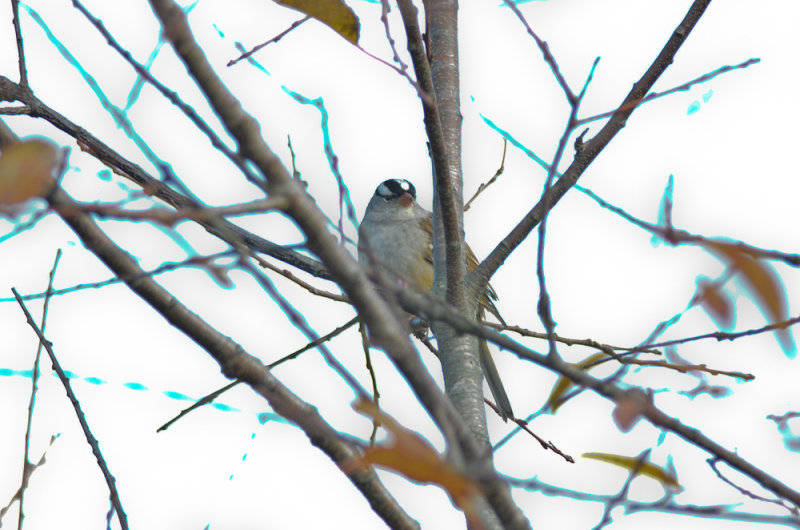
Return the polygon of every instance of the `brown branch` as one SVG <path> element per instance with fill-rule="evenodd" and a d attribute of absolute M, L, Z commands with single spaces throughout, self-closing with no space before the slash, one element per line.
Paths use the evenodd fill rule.
<path fill-rule="evenodd" d="M 286 212 L 306 235 L 308 248 L 319 257 L 358 310 L 369 330 L 372 343 L 386 351 L 392 361 L 414 390 L 441 430 L 451 452 L 458 461 L 468 461 L 485 476 L 489 493 L 496 511 L 506 513 L 518 512 L 507 489 L 495 472 L 485 448 L 477 443 L 463 421 L 419 360 L 418 353 L 410 343 L 403 324 L 371 284 L 364 270 L 330 233 L 327 220 L 313 199 L 299 183 L 295 181 L 261 137 L 257 122 L 244 111 L 236 98 L 219 79 L 192 35 L 184 12 L 174 2 L 167 0 L 151 0 L 152 7 L 161 22 L 164 34 L 226 128 L 239 145 L 239 151 L 256 166 L 266 178 L 269 196 L 283 195 L 289 198 L 290 205 Z M 495 492 L 505 490 L 506 494 L 503 499 L 492 498 Z"/>
<path fill-rule="evenodd" d="M 458 331 L 487 339 L 499 346 L 539 365 L 569 378 L 578 385 L 585 387 L 610 400 L 616 402 L 626 397 L 626 391 L 612 382 L 598 379 L 576 366 L 531 350 L 503 335 L 491 329 L 464 318 L 439 299 L 427 294 L 420 294 L 396 287 L 394 293 L 405 310 L 416 314 L 430 322 L 441 320 L 446 322 Z M 666 414 L 650 402 L 641 409 L 641 414 L 654 425 L 674 433 L 691 444 L 710 453 L 751 478 L 767 489 L 788 500 L 800 507 L 800 493 L 759 468 L 735 452 L 728 450 L 704 435 L 700 430 L 684 424 L 679 420 Z"/>
<path fill-rule="evenodd" d="M 651 366 L 667 368 L 686 373 L 693 371 L 700 371 L 715 375 L 724 375 L 749 381 L 756 377 L 752 374 L 733 371 L 718 370 L 708 367 L 704 364 L 674 364 L 661 360 L 642 360 L 626 356 L 633 353 L 650 353 L 662 356 L 662 352 L 654 348 L 671 345 L 701 338 L 710 338 L 718 333 L 663 343 L 652 344 L 635 347 L 619 347 L 601 343 L 591 339 L 574 339 L 553 335 L 553 340 L 569 346 L 576 345 L 586 346 L 597 349 L 608 355 L 610 359 L 604 359 L 583 367 L 584 369 L 601 364 L 609 360 L 615 360 L 623 364 L 634 364 L 644 366 Z M 489 322 L 482 322 L 483 325 L 499 330 L 516 332 L 520 335 L 547 340 L 550 338 L 547 333 L 535 332 L 518 326 L 498 324 Z M 788 322 L 778 323 L 768 326 L 769 330 L 759 328 L 758 332 L 785 328 Z M 625 354 L 616 353 L 621 349 Z"/>
<path fill-rule="evenodd" d="M 284 277 L 314 295 L 335 301 L 348 303 L 349 299 L 345 296 L 340 294 L 327 291 L 318 288 L 299 278 L 289 270 L 280 268 L 270 263 L 258 255 L 253 254 L 252 256 L 261 267 L 268 269 Z"/>
<path fill-rule="evenodd" d="M 46 456 L 49 449 L 60 435 L 59 433 L 51 436 L 48 448 L 42 454 L 36 463 L 28 463 L 28 478 L 40 467 L 46 463 Z M 14 503 L 16 501 L 21 501 L 25 489 L 21 486 L 14 494 L 4 508 L 0 508 L 0 527 L 2 527 L 2 519 Z M 22 526 L 18 525 L 18 530 Z M 21 503 L 20 505 L 20 512 L 21 510 Z"/>
<path fill-rule="evenodd" d="M 292 23 L 288 28 L 272 38 L 252 48 L 235 59 L 230 60 L 225 66 L 230 67 L 242 60 L 248 58 L 263 48 L 270 44 L 278 42 L 286 35 L 311 18 L 308 15 Z"/>
<path fill-rule="evenodd" d="M 167 422 L 159 427 L 156 432 L 166 431 L 173 424 L 191 412 L 207 404 L 211 403 L 224 393 L 243 382 L 241 379 L 237 379 L 197 400 L 190 406 L 184 409 L 177 415 Z M 296 358 L 301 354 L 333 338 L 354 325 L 358 320 L 357 316 L 343 325 L 335 329 L 331 332 L 311 342 L 299 349 L 265 366 L 266 369 L 270 370 L 283 363 Z"/>
<path fill-rule="evenodd" d="M 634 501 L 629 499 L 625 499 L 618 503 L 630 513 L 645 512 L 658 512 L 702 518 L 707 518 L 745 522 L 783 525 L 798 528 L 800 524 L 795 516 L 779 516 L 742 512 L 736 512 L 730 511 L 730 506 L 724 505 L 696 505 L 678 504 L 661 499 L 651 502 Z M 509 482 L 515 487 L 542 493 L 548 496 L 560 496 L 580 501 L 596 503 L 606 503 L 617 495 L 603 495 L 581 492 L 544 483 L 536 479 L 518 479 L 508 478 Z"/>
<path fill-rule="evenodd" d="M 473 201 L 484 191 L 495 182 L 504 171 L 504 166 L 507 150 L 508 142 L 506 138 L 503 138 L 503 150 L 500 165 L 490 180 L 485 183 L 481 183 L 475 193 L 464 205 L 464 212 L 468 211 Z"/>
<path fill-rule="evenodd" d="M 584 346 L 600 350 L 612 356 L 617 355 L 615 351 L 632 351 L 662 355 L 659 350 L 646 347 L 625 347 L 609 345 L 590 339 L 577 339 L 564 337 L 557 335 L 553 335 L 553 339 L 568 346 L 578 345 Z M 510 331 L 524 336 L 547 340 L 549 339 L 548 333 L 537 332 L 515 325 L 507 325 L 484 321 L 483 325 L 502 331 Z"/>
<path fill-rule="evenodd" d="M 227 206 L 215 207 L 199 207 L 181 208 L 173 210 L 162 207 L 156 207 L 140 210 L 126 209 L 116 204 L 90 203 L 76 203 L 69 205 L 87 213 L 92 213 L 102 217 L 130 220 L 142 220 L 151 221 L 170 227 L 182 221 L 192 220 L 201 224 L 214 222 L 219 218 L 231 216 L 239 216 L 262 213 L 273 210 L 280 210 L 288 206 L 288 201 L 282 197 L 271 197 Z"/>
<path fill-rule="evenodd" d="M 24 87 L 28 87 L 28 81 L 25 57 L 24 52 L 24 42 L 22 37 L 19 16 L 19 0 L 11 0 L 12 14 L 12 23 L 14 28 L 17 50 L 19 74 L 19 84 Z"/>
<path fill-rule="evenodd" d="M 638 101 L 632 101 L 627 104 L 627 108 L 631 110 L 643 104 L 654 100 L 677 92 L 689 90 L 694 85 L 706 82 L 720 75 L 733 70 L 746 68 L 760 62 L 760 58 L 752 58 L 735 65 L 727 65 L 705 74 L 677 86 L 661 92 L 652 92 L 645 97 Z M 611 116 L 621 108 L 577 120 L 576 127 L 582 125 Z"/>
<path fill-rule="evenodd" d="M 388 14 L 390 10 L 388 0 L 381 0 L 381 21 L 383 25 L 387 40 L 393 55 L 392 60 L 398 65 L 396 66 L 376 56 L 365 49 L 358 45 L 357 46 L 360 50 L 372 58 L 390 67 L 404 77 L 415 90 L 422 101 L 431 104 L 432 102 L 429 95 L 424 92 L 416 81 L 410 76 L 407 65 L 400 57 L 396 48 L 394 39 L 391 34 L 388 18 Z"/>
<path fill-rule="evenodd" d="M 76 396 L 72 390 L 68 378 L 62 369 L 55 355 L 50 342 L 46 338 L 28 310 L 15 288 L 11 289 L 25 316 L 28 323 L 36 334 L 49 356 L 53 367 L 63 386 L 72 405 L 87 441 L 90 446 L 109 489 L 111 502 L 116 512 L 122 530 L 128 530 L 127 517 L 123 509 L 115 483 L 115 479 L 111 473 L 100 450 L 98 442 L 91 432 Z"/>
<path fill-rule="evenodd" d="M 361 454 L 357 448 L 343 439 L 319 414 L 314 407 L 303 401 L 271 375 L 258 358 L 249 354 L 230 338 L 220 333 L 181 303 L 142 271 L 134 259 L 111 240 L 86 213 L 72 209 L 72 213 L 61 213 L 62 218 L 80 238 L 84 246 L 92 252 L 118 276 L 124 280 L 130 289 L 138 295 L 174 326 L 207 351 L 219 363 L 224 374 L 231 379 L 241 379 L 269 402 L 275 412 L 295 423 L 306 433 L 312 443 L 339 465 Z M 393 528 L 418 528 L 417 523 L 407 515 L 385 488 L 372 469 L 349 473 L 348 478 L 362 492 L 376 512 Z M 71 200 L 60 188 L 54 188 L 47 200 L 53 207 L 68 206 Z"/>
<path fill-rule="evenodd" d="M 562 74 L 557 62 L 549 49 L 549 45 L 534 32 L 521 12 L 513 0 L 503 0 L 506 6 L 510 8 L 524 26 L 528 34 L 533 38 L 541 52 L 545 61 L 549 67 L 571 106 L 575 108 L 578 98 L 571 89 Z"/>
<path fill-rule="evenodd" d="M 633 358 L 620 357 L 615 359 L 624 364 L 632 364 L 642 366 L 660 367 L 677 371 L 682 373 L 699 372 L 703 372 L 712 375 L 723 375 L 747 381 L 756 379 L 753 374 L 734 371 L 730 371 L 711 368 L 704 364 L 676 364 L 661 360 L 644 360 Z"/>
<path fill-rule="evenodd" d="M 625 125 L 629 117 L 635 108 L 632 103 L 641 101 L 666 69 L 674 60 L 675 55 L 686 40 L 709 4 L 711 0 L 695 0 L 687 13 L 644 75 L 639 79 L 603 128 L 590 140 L 581 144 L 572 163 L 562 175 L 518 224 L 495 248 L 473 273 L 489 280 L 506 259 L 539 223 L 544 216 L 577 181 L 587 168 Z"/>
<path fill-rule="evenodd" d="M 575 463 L 574 458 L 570 455 L 564 453 L 559 449 L 550 441 L 546 441 L 531 430 L 527 421 L 519 418 L 512 418 L 512 421 L 518 425 L 523 430 L 540 443 L 541 447 L 546 450 L 549 450 L 560 456 L 570 463 Z M 500 416 L 500 412 L 496 405 L 486 400 L 487 403 Z"/>
<path fill-rule="evenodd" d="M 790 511 L 793 515 L 797 516 L 800 512 L 798 512 L 798 508 L 787 504 L 787 503 L 780 499 L 769 499 L 753 493 L 746 489 L 736 484 L 731 480 L 724 476 L 717 466 L 717 463 L 721 460 L 718 458 L 709 458 L 706 461 L 717 476 L 722 481 L 738 491 L 741 494 L 752 499 L 768 503 L 775 504 Z"/>
<path fill-rule="evenodd" d="M 191 105 L 184 102 L 175 91 L 170 89 L 154 78 L 148 69 L 134 59 L 130 52 L 122 47 L 105 27 L 101 21 L 95 17 L 83 6 L 79 0 L 72 0 L 74 7 L 95 27 L 111 48 L 117 52 L 134 70 L 141 78 L 149 83 L 161 93 L 163 97 L 179 108 L 198 130 L 205 134 L 213 147 L 225 155 L 243 174 L 248 180 L 257 186 L 263 188 L 263 180 L 258 179 L 251 169 L 246 165 L 242 156 L 228 148 L 226 144 L 200 116 Z"/>
<path fill-rule="evenodd" d="M 83 150 L 119 174 L 140 186 L 145 192 L 162 200 L 176 209 L 196 209 L 200 207 L 196 202 L 151 176 L 140 167 L 125 158 L 84 129 L 49 107 L 27 90 L 0 75 L 0 100 L 25 102 L 31 109 L 30 116 L 44 119 L 76 140 Z M 235 246 L 243 244 L 255 252 L 264 253 L 317 277 L 330 280 L 331 276 L 327 270 L 320 262 L 298 252 L 287 249 L 239 227 L 223 219 L 217 219 L 212 223 L 203 223 L 204 228 L 216 236 Z"/>
<path fill-rule="evenodd" d="M 704 244 L 717 239 L 691 233 L 685 230 L 678 229 L 671 225 L 664 227 L 642 220 L 632 215 L 623 209 L 610 203 L 592 191 L 581 187 L 581 191 L 595 201 L 602 207 L 618 215 L 638 227 L 650 232 L 650 233 L 663 239 L 672 245 L 684 244 Z M 725 239 L 722 243 L 731 247 L 737 251 L 748 255 L 754 258 L 781 261 L 793 267 L 800 267 L 800 254 L 792 254 L 753 246 L 740 241 L 732 241 Z"/>

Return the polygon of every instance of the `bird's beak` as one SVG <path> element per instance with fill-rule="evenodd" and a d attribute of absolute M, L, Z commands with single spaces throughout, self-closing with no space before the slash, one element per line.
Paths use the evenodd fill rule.
<path fill-rule="evenodd" d="M 412 195 L 408 193 L 404 193 L 398 200 L 399 204 L 404 207 L 408 207 L 412 205 L 414 199 L 413 199 Z"/>

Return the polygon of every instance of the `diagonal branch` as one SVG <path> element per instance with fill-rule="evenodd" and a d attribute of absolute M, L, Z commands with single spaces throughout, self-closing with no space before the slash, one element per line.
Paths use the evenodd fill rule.
<path fill-rule="evenodd" d="M 626 397 L 626 390 L 612 382 L 595 378 L 579 367 L 539 353 L 524 346 L 506 336 L 463 317 L 442 301 L 430 295 L 414 293 L 409 290 L 396 288 L 395 295 L 404 309 L 420 316 L 429 322 L 444 321 L 462 333 L 468 333 L 487 339 L 501 347 L 552 371 L 567 377 L 579 385 L 585 387 L 610 400 L 616 402 Z M 758 482 L 761 486 L 800 507 L 800 491 L 793 489 L 763 470 L 754 465 L 734 451 L 729 450 L 707 437 L 699 429 L 683 424 L 679 419 L 665 414 L 649 400 L 639 413 L 657 427 L 673 432 L 689 443 L 708 452 Z"/>
<path fill-rule="evenodd" d="M 24 506 L 25 492 L 27 488 L 31 472 L 36 468 L 30 461 L 29 455 L 30 447 L 30 436 L 38 382 L 40 371 L 40 360 L 43 343 L 39 342 L 36 352 L 34 363 L 31 375 L 31 394 L 29 402 L 26 428 L 21 485 L 19 491 L 19 501 L 18 528 L 22 528 L 24 517 Z M 50 300 L 53 293 L 53 282 L 55 274 L 61 255 L 61 249 L 58 249 L 49 276 L 48 284 L 45 295 L 42 312 L 41 324 L 40 328 L 43 334 L 46 329 L 48 309 Z"/>
<path fill-rule="evenodd" d="M 27 321 L 36 334 L 49 356 L 54 370 L 58 376 L 76 413 L 79 422 L 109 489 L 111 501 L 118 518 L 122 530 L 128 530 L 127 517 L 122 507 L 114 478 L 110 471 L 100 450 L 98 442 L 91 432 L 76 396 L 72 390 L 68 378 L 62 369 L 52 349 L 52 345 L 46 338 L 28 310 L 16 289 L 12 288 L 13 293 L 25 315 Z"/>
<path fill-rule="evenodd" d="M 201 206 L 188 197 L 175 190 L 165 183 L 153 177 L 136 164 L 125 158 L 89 132 L 45 104 L 25 88 L 0 75 L 0 101 L 19 101 L 27 105 L 31 116 L 42 118 L 77 141 L 81 148 L 120 175 L 134 182 L 149 194 L 160 199 L 176 209 L 197 209 Z M 331 276 L 322 264 L 306 255 L 283 247 L 243 229 L 227 220 L 217 218 L 212 222 L 201 223 L 209 232 L 231 244 L 243 244 L 253 251 L 269 255 L 316 277 L 330 280 Z"/>
<path fill-rule="evenodd" d="M 92 252 L 136 293 L 174 326 L 207 351 L 219 363 L 224 374 L 228 377 L 242 380 L 266 399 L 274 410 L 300 427 L 314 444 L 336 463 L 341 464 L 359 455 L 358 448 L 346 441 L 322 418 L 314 407 L 300 399 L 274 377 L 258 358 L 249 354 L 238 344 L 219 332 L 177 300 L 143 271 L 132 257 L 114 243 L 87 214 L 68 207 L 72 200 L 59 188 L 55 188 L 47 199 L 53 208 L 63 207 L 59 210 L 62 218 L 80 238 L 84 246 Z M 419 526 L 405 512 L 386 489 L 373 470 L 348 473 L 348 478 L 363 494 L 376 512 L 393 528 L 414 528 Z"/>
<path fill-rule="evenodd" d="M 600 153 L 624 127 L 630 115 L 643 100 L 660 76 L 673 61 L 675 56 L 709 5 L 710 0 L 695 0 L 684 18 L 677 27 L 649 68 L 628 94 L 603 128 L 589 141 L 579 144 L 574 160 L 563 174 L 519 223 L 495 248 L 473 273 L 488 281 L 507 258 L 527 237 L 543 218 L 575 183 Z"/>

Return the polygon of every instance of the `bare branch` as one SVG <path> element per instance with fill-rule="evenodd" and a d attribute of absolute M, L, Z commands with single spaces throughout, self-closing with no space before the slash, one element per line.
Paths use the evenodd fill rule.
<path fill-rule="evenodd" d="M 485 183 L 481 183 L 475 193 L 464 205 L 464 213 L 470 208 L 472 202 L 486 189 L 493 184 L 504 171 L 505 169 L 504 165 L 507 151 L 508 142 L 506 138 L 503 138 L 503 150 L 500 165 L 490 180 Z"/>
<path fill-rule="evenodd" d="M 586 169 L 624 126 L 636 106 L 631 104 L 642 100 L 668 66 L 672 63 L 677 52 L 684 43 L 709 4 L 711 0 L 695 0 L 684 18 L 677 27 L 650 67 L 634 86 L 606 124 L 592 139 L 582 144 L 573 161 L 563 174 L 520 222 L 495 248 L 473 273 L 480 277 L 489 279 L 496 271 L 510 254 L 530 233 L 538 224 L 545 215 L 577 181 Z"/>
<path fill-rule="evenodd" d="M 292 23 L 288 28 L 272 38 L 252 48 L 235 59 L 230 60 L 226 65 L 226 66 L 230 67 L 244 59 L 248 58 L 263 48 L 270 44 L 278 42 L 280 40 L 289 33 L 311 18 L 308 15 Z"/>
<path fill-rule="evenodd" d="M 12 14 L 12 21 L 14 29 L 17 48 L 19 75 L 19 84 L 24 87 L 28 87 L 28 81 L 24 49 L 19 17 L 19 0 L 11 0 Z"/>
<path fill-rule="evenodd" d="M 178 192 L 165 183 L 151 176 L 140 167 L 126 159 L 84 129 L 49 107 L 28 91 L 0 75 L 0 93 L 10 100 L 23 101 L 31 107 L 31 116 L 41 117 L 76 140 L 81 148 L 120 175 L 134 182 L 149 194 L 158 198 L 178 209 L 196 209 L 200 207 L 194 200 Z M 320 278 L 331 279 L 330 274 L 320 262 L 298 252 L 287 249 L 239 227 L 219 217 L 212 222 L 202 224 L 211 233 L 233 245 L 245 245 L 253 251 L 267 254 Z"/>
<path fill-rule="evenodd" d="M 319 345 L 332 339 L 351 327 L 359 321 L 357 316 L 343 325 L 338 327 L 331 332 L 314 340 L 297 350 L 267 365 L 266 368 L 270 370 L 288 361 L 296 358 L 301 354 Z M 158 428 L 156 432 L 166 431 L 173 424 L 194 410 L 212 402 L 218 398 L 219 396 L 243 382 L 240 378 L 220 388 L 196 401 L 190 406 L 184 409 L 176 416 Z"/>
<path fill-rule="evenodd" d="M 40 341 L 37 347 L 31 377 L 31 393 L 29 402 L 24 445 L 23 466 L 21 482 L 19 493 L 19 504 L 18 529 L 22 528 L 24 517 L 24 496 L 27 488 L 30 475 L 34 468 L 29 459 L 30 438 L 35 400 L 39 375 L 40 360 L 43 343 Z M 53 282 L 55 274 L 61 255 L 61 249 L 58 249 L 55 256 L 53 265 L 49 274 L 49 278 L 43 305 L 40 330 L 44 333 L 46 329 L 47 317 L 50 301 L 53 290 Z"/>
<path fill-rule="evenodd" d="M 547 43 L 543 40 L 534 32 L 521 12 L 513 0 L 503 0 L 506 6 L 510 8 L 525 27 L 528 34 L 533 38 L 540 50 L 546 63 L 547 63 L 558 83 L 565 95 L 567 100 L 572 107 L 576 106 L 578 100 L 577 97 L 568 85 L 560 70 L 557 62 L 551 52 Z"/>
<path fill-rule="evenodd" d="M 720 75 L 733 70 L 746 68 L 760 62 L 760 58 L 752 58 L 735 65 L 727 65 L 693 79 L 682 84 L 664 91 L 651 93 L 639 101 L 628 102 L 627 107 L 632 110 L 637 107 L 643 104 L 651 101 L 677 92 L 689 90 L 693 86 L 710 80 Z M 576 127 L 611 116 L 621 108 L 580 119 L 576 121 Z"/>
<path fill-rule="evenodd" d="M 291 200 L 286 212 L 306 234 L 309 249 L 322 259 L 325 265 L 356 307 L 367 325 L 373 343 L 384 349 L 415 391 L 442 431 L 452 451 L 463 450 L 466 457 L 490 466 L 486 451 L 478 446 L 456 411 L 419 360 L 418 354 L 409 341 L 403 324 L 371 284 L 364 270 L 329 232 L 327 219 L 319 209 L 315 201 L 289 173 L 261 137 L 258 125 L 251 115 L 246 114 L 235 97 L 220 80 L 191 34 L 184 12 L 175 3 L 168 0 L 150 0 L 155 12 L 161 21 L 164 33 L 226 127 L 239 144 L 239 149 L 267 178 L 270 196 L 284 195 Z"/>
<path fill-rule="evenodd" d="M 82 4 L 79 0 L 73 0 L 73 5 L 78 9 L 106 40 L 110 47 L 116 51 L 125 61 L 129 63 L 139 76 L 154 87 L 169 101 L 181 110 L 184 114 L 195 126 L 198 130 L 204 133 L 214 147 L 226 156 L 245 176 L 252 183 L 263 188 L 264 182 L 260 179 L 248 168 L 240 154 L 229 149 L 222 140 L 200 116 L 193 108 L 182 100 L 175 91 L 171 90 L 154 78 L 144 66 L 136 61 L 130 53 L 120 45 L 99 19 L 93 16 Z"/>
<path fill-rule="evenodd" d="M 472 334 L 489 340 L 497 345 L 537 364 L 567 377 L 578 385 L 588 388 L 612 401 L 616 402 L 626 397 L 626 391 L 610 381 L 598 379 L 576 366 L 538 353 L 497 332 L 463 317 L 439 299 L 429 295 L 424 295 L 397 288 L 394 294 L 402 304 L 403 308 L 431 322 L 438 320 L 443 320 L 460 332 Z M 763 487 L 770 490 L 800 507 L 800 493 L 754 465 L 734 451 L 728 450 L 707 437 L 698 429 L 685 425 L 679 420 L 666 414 L 649 402 L 640 413 L 653 424 L 676 434 L 691 444 L 712 454 L 756 481 Z"/>
<path fill-rule="evenodd" d="M 359 454 L 358 449 L 344 440 L 319 414 L 314 407 L 301 400 L 278 381 L 257 357 L 251 355 L 227 336 L 223 335 L 190 310 L 144 273 L 133 258 L 109 239 L 87 214 L 73 209 L 71 213 L 61 213 L 62 218 L 78 235 L 85 246 L 126 282 L 129 287 L 173 325 L 206 350 L 220 365 L 224 374 L 233 379 L 241 379 L 266 399 L 276 412 L 296 424 L 308 435 L 311 442 L 337 463 L 345 462 Z M 416 528 L 416 523 L 401 508 L 385 488 L 373 470 L 353 472 L 347 476 L 367 499 L 373 508 L 390 526 L 400 528 Z M 60 188 L 54 188 L 47 200 L 53 207 L 68 206 L 71 200 Z"/>
<path fill-rule="evenodd" d="M 118 492 L 116 488 L 115 479 L 111 473 L 100 450 L 98 442 L 93 436 L 77 399 L 71 388 L 68 378 L 62 369 L 53 351 L 51 343 L 45 337 L 30 313 L 16 290 L 12 288 L 13 293 L 26 317 L 28 323 L 34 331 L 50 357 L 53 368 L 60 380 L 72 405 L 82 429 L 95 457 L 109 489 L 111 501 L 117 514 L 120 525 L 123 530 L 128 530 L 127 517 L 122 507 Z"/>
<path fill-rule="evenodd" d="M 707 505 L 703 506 L 684 504 L 679 504 L 663 499 L 659 499 L 652 502 L 642 502 L 625 499 L 618 502 L 629 513 L 644 512 L 660 512 L 697 518 L 706 518 L 755 523 L 774 524 L 800 528 L 800 522 L 795 516 L 780 516 L 743 512 L 732 511 L 730 506 L 724 505 Z M 601 495 L 576 491 L 544 483 L 536 479 L 508 479 L 512 485 L 530 491 L 541 492 L 548 496 L 559 496 L 592 503 L 606 503 L 616 495 Z"/>

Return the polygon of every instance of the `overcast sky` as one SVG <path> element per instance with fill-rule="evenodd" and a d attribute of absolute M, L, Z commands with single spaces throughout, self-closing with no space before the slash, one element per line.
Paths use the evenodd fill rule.
<path fill-rule="evenodd" d="M 237 388 L 158 435 L 154 430 L 194 400 L 226 384 L 215 361 L 120 284 L 61 295 L 52 300 L 46 330 L 63 367 L 74 374 L 73 385 L 117 483 L 132 528 L 377 528 L 383 525 L 340 471 L 296 428 L 271 414 L 268 404 L 245 388 Z M 726 65 L 757 58 L 761 61 L 644 105 L 578 183 L 632 215 L 656 223 L 662 194 L 672 174 L 675 226 L 703 236 L 722 236 L 789 253 L 797 250 L 799 178 L 792 162 L 798 117 L 798 3 L 789 1 L 759 3 L 731 0 L 713 3 L 655 89 L 667 90 Z M 226 69 L 240 42 L 246 48 L 276 36 L 301 15 L 264 1 L 198 2 L 189 11 L 193 31 L 224 80 L 259 122 L 268 143 L 290 168 L 289 135 L 298 168 L 321 207 L 336 224 L 339 214 L 337 187 L 325 154 L 320 110 L 291 96 L 323 99 L 330 141 L 359 217 L 380 180 L 406 177 L 416 184 L 421 205 L 430 208 L 431 181 L 419 100 L 409 82 L 313 20 L 245 61 Z M 536 46 L 512 13 L 497 1 L 464 2 L 460 18 L 464 131 L 464 187 L 467 198 L 500 167 L 504 135 L 510 139 L 503 176 L 465 213 L 466 239 L 482 259 L 537 200 L 546 173 L 530 155 L 551 160 L 569 108 Z M 621 346 L 639 345 L 661 321 L 680 317 L 660 338 L 669 339 L 716 331 L 715 323 L 699 308 L 687 309 L 699 276 L 719 278 L 724 264 L 698 247 L 670 247 L 573 189 L 550 215 L 545 263 L 558 334 Z M 219 206 L 257 198 L 258 194 L 168 101 L 147 85 L 132 94 L 138 77 L 68 1 L 32 0 L 20 8 L 30 82 L 39 98 L 157 176 L 156 162 L 165 161 L 202 201 Z M 800 453 L 788 451 L 770 415 L 798 409 L 797 364 L 770 333 L 728 343 L 694 342 L 677 350 L 688 361 L 757 375 L 746 385 L 719 376 L 708 381 L 731 389 L 727 398 L 687 397 L 699 380 L 659 368 L 631 372 L 625 382 L 654 389 L 657 405 L 796 488 Z M 586 392 L 554 414 L 537 416 L 531 428 L 577 460 L 572 466 L 520 433 L 496 451 L 496 465 L 503 474 L 598 494 L 616 494 L 628 475 L 622 469 L 580 458 L 586 451 L 636 455 L 650 447 L 655 464 L 673 463 L 685 491 L 676 502 L 738 505 L 741 511 L 786 515 L 784 508 L 748 500 L 714 476 L 702 452 L 642 421 L 626 435 L 613 426 L 611 403 Z M 596 57 L 601 57 L 581 110 L 582 118 L 613 109 L 650 64 L 689 7 L 690 2 L 551 0 L 521 5 L 532 27 L 546 40 L 573 90 L 582 86 Z M 0 506 L 19 488 L 35 338 L 9 294 L 12 286 L 27 294 L 44 291 L 57 248 L 63 251 L 54 286 L 64 288 L 112 277 L 59 218 L 51 215 L 0 244 L 0 321 L 5 346 L 0 364 Z M 31 437 L 31 460 L 48 451 L 46 464 L 36 471 L 26 494 L 26 528 L 104 528 L 109 494 L 62 389 L 44 362 Z M 160 274 L 157 280 L 202 317 L 268 363 L 306 344 L 301 332 L 287 325 L 278 306 L 242 271 L 231 273 L 234 289 L 226 289 L 200 268 Z M 159 26 L 145 2 L 84 2 L 140 63 L 155 54 L 151 74 L 176 92 L 225 138 L 223 130 L 168 45 L 159 47 Z M 312 351 L 273 372 L 341 431 L 365 440 L 372 424 L 351 409 L 353 391 Z M 102 227 L 147 269 L 226 248 L 200 228 L 184 222 L 173 232 L 142 223 L 103 221 Z M 43 135 L 72 150 L 63 187 L 78 200 L 123 201 L 140 191 L 81 151 L 72 139 L 38 119 L 2 116 L 20 136 Z M 507 322 L 541 331 L 536 311 L 535 245 L 533 237 L 515 252 L 492 280 Z M 604 505 L 515 490 L 515 498 L 536 528 L 591 528 L 600 520 Z M 444 450 L 441 436 L 389 361 L 374 351 L 384 410 Z M 494 354 L 518 416 L 536 412 L 546 400 L 557 376 L 502 351 Z M 387 485 L 424 528 L 460 528 L 464 521 L 441 490 L 382 473 Z M 353 317 L 350 306 L 312 297 L 278 276 L 272 279 L 321 335 Z M 625 516 L 615 510 L 611 528 L 757 528 L 761 525 L 652 514 Z M 350 1 L 361 21 L 361 47 L 391 62 L 378 3 Z M 237 220 L 241 225 L 280 244 L 303 243 L 295 226 L 275 213 Z M 762 326 L 767 322 L 742 283 L 725 284 L 736 301 L 736 331 Z M 352 330 L 330 344 L 339 359 L 368 387 L 359 335 Z M 9 5 L 0 9 L 0 74 L 17 81 L 17 65 Z M 787 290 L 790 316 L 797 313 L 798 273 L 789 266 L 774 264 Z M 653 479 L 637 478 L 629 497 L 644 501 L 659 499 L 664 489 Z M 103 106 L 122 108 L 142 141 L 138 147 Z M 513 429 L 490 416 L 491 438 L 497 443 Z M 405 43 L 397 11 L 391 12 L 391 27 L 401 53 Z M 40 205 L 20 220 L 0 220 L 0 235 L 13 233 Z M 575 363 L 592 350 L 561 347 L 561 355 Z M 433 375 L 442 381 L 436 359 L 422 351 Z M 728 471 L 741 486 L 761 491 L 746 479 Z M 2 521 L 10 527 L 16 523 L 16 505 Z M 346 221 L 347 236 L 355 238 L 355 225 Z M 604 122 L 588 123 L 590 137 Z M 41 300 L 28 305 L 39 316 Z"/>

